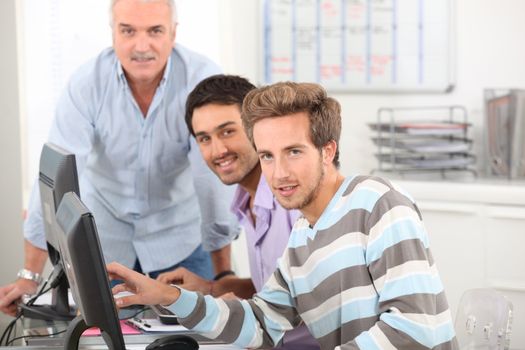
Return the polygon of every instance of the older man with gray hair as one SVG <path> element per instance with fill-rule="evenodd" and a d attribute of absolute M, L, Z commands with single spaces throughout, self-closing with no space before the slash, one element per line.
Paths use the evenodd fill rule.
<path fill-rule="evenodd" d="M 203 161 L 194 140 L 190 137 L 184 121 L 184 107 L 187 95 L 201 80 L 220 71 L 219 67 L 206 58 L 174 44 L 177 24 L 174 0 L 113 0 L 110 7 L 113 47 L 106 49 L 74 73 L 59 100 L 48 140 L 76 154 L 82 200 L 96 216 L 101 243 L 106 261 L 116 261 L 154 277 L 161 272 L 182 266 L 206 278 L 230 269 L 230 255 L 229 244 L 236 231 L 236 225 L 228 210 L 231 199 L 230 190 L 224 188 Z M 22 295 L 35 293 L 47 257 L 39 190 L 35 185 L 29 202 L 28 217 L 24 225 L 25 247 L 25 264 L 16 281 L 0 289 L 0 310 L 11 315 L 16 314 L 16 305 Z"/>

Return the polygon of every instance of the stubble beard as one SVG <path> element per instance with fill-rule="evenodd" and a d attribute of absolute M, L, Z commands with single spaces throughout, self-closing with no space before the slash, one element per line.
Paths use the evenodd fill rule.
<path fill-rule="evenodd" d="M 306 194 L 304 198 L 299 204 L 295 205 L 292 203 L 282 203 L 279 201 L 282 207 L 288 210 L 292 209 L 296 209 L 300 210 L 306 207 L 312 203 L 317 197 L 320 191 L 321 186 L 325 173 L 321 162 L 319 162 L 319 166 L 318 171 L 319 175 L 317 180 L 315 184 L 311 190 Z"/>
<path fill-rule="evenodd" d="M 227 185 L 231 185 L 238 184 L 244 180 L 254 169 L 258 163 L 258 159 L 253 165 L 250 164 L 250 160 L 246 157 L 244 157 L 239 154 L 235 154 L 237 158 L 236 161 L 239 165 L 239 170 L 235 172 L 229 174 L 223 175 L 218 172 L 219 171 L 214 170 L 215 173 L 219 178 L 223 184 Z"/>

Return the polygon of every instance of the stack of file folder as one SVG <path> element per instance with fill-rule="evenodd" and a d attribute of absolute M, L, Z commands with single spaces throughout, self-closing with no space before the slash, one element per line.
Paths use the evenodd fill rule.
<path fill-rule="evenodd" d="M 372 140 L 377 147 L 378 170 L 400 172 L 466 170 L 475 173 L 470 167 L 475 163 L 475 156 L 471 154 L 472 140 L 468 138 L 468 134 L 470 126 L 466 119 L 466 111 L 461 107 L 450 107 L 409 108 L 382 108 L 378 113 L 378 121 L 368 125 L 374 132 Z M 402 120 L 405 111 L 413 112 L 417 110 L 419 115 L 424 115 L 429 108 L 435 114 L 436 110 L 444 116 L 440 119 L 431 119 L 419 120 L 415 118 Z M 461 109 L 461 121 L 456 117 L 458 113 L 454 109 Z M 384 119 L 385 111 L 389 117 Z"/>

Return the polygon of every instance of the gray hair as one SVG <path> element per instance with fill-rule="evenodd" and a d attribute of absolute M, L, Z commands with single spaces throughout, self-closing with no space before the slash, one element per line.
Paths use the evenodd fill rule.
<path fill-rule="evenodd" d="M 174 0 L 164 0 L 170 8 L 171 9 L 172 17 L 172 22 L 175 26 L 178 22 L 177 14 L 176 5 Z M 109 11 L 110 19 L 110 25 L 113 29 L 113 10 L 114 6 L 119 0 L 111 0 L 110 3 Z M 159 0 L 140 0 L 144 2 L 158 1 Z"/>

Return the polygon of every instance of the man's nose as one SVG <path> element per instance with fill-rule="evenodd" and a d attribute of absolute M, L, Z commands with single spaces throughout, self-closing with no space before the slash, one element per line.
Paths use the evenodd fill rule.
<path fill-rule="evenodd" d="M 135 50 L 139 52 L 145 52 L 149 51 L 150 47 L 150 39 L 147 33 L 142 33 L 138 35 L 137 34 L 135 45 Z"/>
<path fill-rule="evenodd" d="M 274 168 L 273 175 L 275 179 L 282 179 L 286 178 L 290 175 L 289 172 L 288 165 L 285 159 L 284 159 L 280 157 L 276 157 L 274 160 Z"/>
<path fill-rule="evenodd" d="M 215 158 L 219 157 L 223 155 L 228 152 L 228 150 L 225 144 L 219 139 L 212 139 L 212 153 L 214 157 Z"/>

